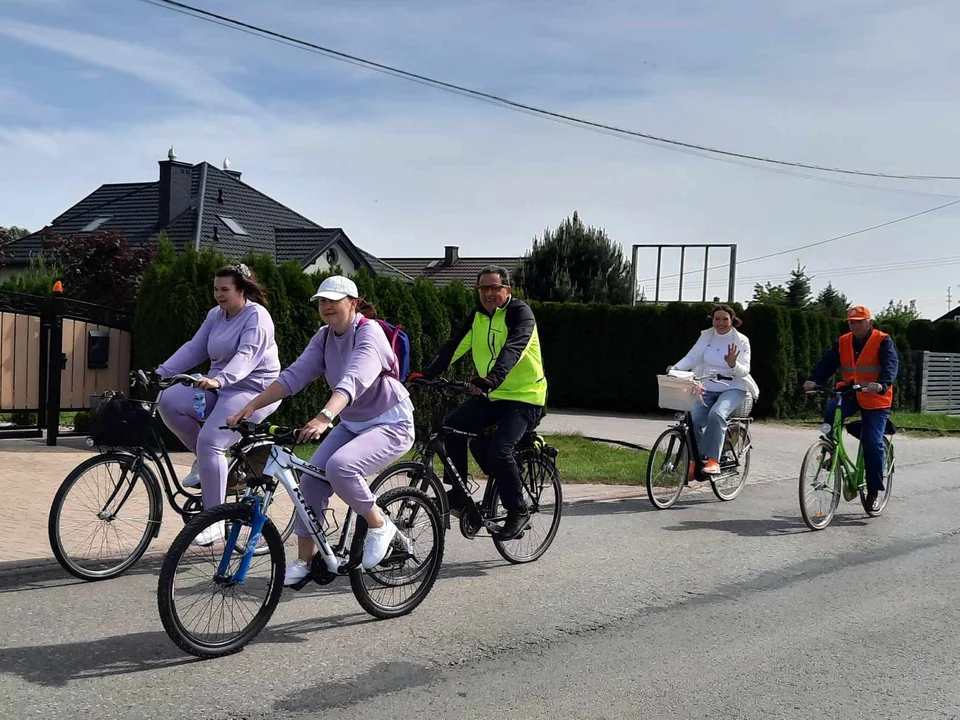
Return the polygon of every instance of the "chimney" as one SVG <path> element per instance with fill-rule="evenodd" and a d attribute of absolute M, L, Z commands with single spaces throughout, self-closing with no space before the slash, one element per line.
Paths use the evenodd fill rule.
<path fill-rule="evenodd" d="M 455 264 L 459 261 L 458 246 L 445 246 L 445 250 L 444 265 L 451 266 Z"/>
<path fill-rule="evenodd" d="M 168 154 L 168 160 L 159 162 L 159 215 L 158 224 L 160 229 L 166 228 L 178 217 L 191 206 L 192 165 L 177 160 L 172 146 Z"/>
<path fill-rule="evenodd" d="M 229 158 L 225 158 L 223 162 L 222 170 L 225 172 L 239 181 L 241 177 L 241 173 L 242 172 L 230 169 L 230 162 Z"/>

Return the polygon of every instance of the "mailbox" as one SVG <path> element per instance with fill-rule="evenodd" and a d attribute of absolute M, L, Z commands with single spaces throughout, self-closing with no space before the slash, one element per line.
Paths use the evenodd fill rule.
<path fill-rule="evenodd" d="M 88 330 L 88 340 L 87 365 L 88 369 L 108 369 L 110 339 L 109 335 L 109 331 L 97 330 Z"/>

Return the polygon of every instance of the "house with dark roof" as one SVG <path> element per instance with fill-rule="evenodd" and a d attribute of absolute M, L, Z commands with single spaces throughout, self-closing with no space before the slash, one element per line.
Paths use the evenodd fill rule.
<path fill-rule="evenodd" d="M 942 316 L 936 319 L 934 322 L 938 322 L 941 320 L 955 320 L 960 321 L 960 305 L 959 305 Z"/>
<path fill-rule="evenodd" d="M 491 265 L 503 266 L 513 274 L 521 263 L 522 257 L 460 257 L 458 246 L 446 246 L 444 256 L 440 258 L 418 257 L 396 257 L 383 259 L 383 261 L 404 274 L 414 277 L 424 277 L 438 286 L 444 286 L 456 280 L 460 280 L 469 287 L 475 285 L 478 273 L 484 268 Z"/>
<path fill-rule="evenodd" d="M 240 172 L 231 169 L 226 159 L 221 169 L 205 162 L 194 165 L 179 161 L 171 147 L 167 160 L 159 162 L 159 176 L 157 181 L 103 185 L 52 221 L 48 226 L 9 245 L 7 251 L 11 260 L 3 275 L 15 274 L 25 268 L 52 234 L 66 237 L 99 231 L 114 231 L 122 234 L 131 246 L 156 242 L 162 231 L 179 251 L 191 246 L 198 250 L 214 246 L 230 257 L 239 259 L 251 251 L 268 254 L 279 263 L 291 260 L 298 262 L 305 271 L 312 272 L 338 265 L 347 275 L 365 269 L 376 276 L 387 276 L 412 281 L 411 277 L 354 245 L 342 228 L 325 228 L 264 194 L 242 180 Z"/>

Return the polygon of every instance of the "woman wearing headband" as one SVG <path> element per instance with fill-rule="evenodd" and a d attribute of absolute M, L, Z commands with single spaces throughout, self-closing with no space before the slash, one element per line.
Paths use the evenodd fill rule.
<path fill-rule="evenodd" d="M 277 379 L 281 371 L 272 318 L 266 308 L 266 300 L 253 272 L 244 264 L 222 267 L 215 273 L 214 294 L 217 305 L 209 311 L 198 332 L 155 371 L 163 378 L 185 372 L 205 361 L 210 360 L 210 372 L 196 380 L 194 388 L 175 385 L 161 393 L 159 412 L 164 422 L 196 457 L 192 468 L 182 484 L 187 487 L 201 486 L 203 508 L 209 508 L 224 502 L 227 482 L 227 463 L 224 452 L 239 439 L 237 433 L 218 429 L 232 416 Z M 259 409 L 251 419 L 260 423 L 280 406 L 279 401 Z M 217 540 L 217 528 L 211 527 L 198 536 L 196 544 L 207 545 Z M 194 403 L 197 388 L 204 392 L 204 415 L 202 425 Z"/>

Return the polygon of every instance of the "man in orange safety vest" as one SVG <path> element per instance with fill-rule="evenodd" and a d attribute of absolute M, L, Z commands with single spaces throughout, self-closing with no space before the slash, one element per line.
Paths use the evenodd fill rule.
<path fill-rule="evenodd" d="M 861 442 L 867 481 L 867 502 L 871 507 L 875 505 L 879 493 L 884 490 L 883 471 L 886 460 L 883 439 L 893 401 L 893 385 L 898 375 L 899 359 L 892 337 L 875 328 L 872 314 L 864 306 L 854 306 L 848 311 L 847 318 L 850 332 L 843 335 L 824 356 L 813 370 L 803 388 L 809 391 L 824 383 L 839 370 L 843 379 L 838 385 L 857 382 L 864 390 L 842 399 L 842 414 L 845 419 L 860 410 L 862 416 Z M 825 422 L 832 424 L 838 398 L 829 403 L 825 413 Z"/>

